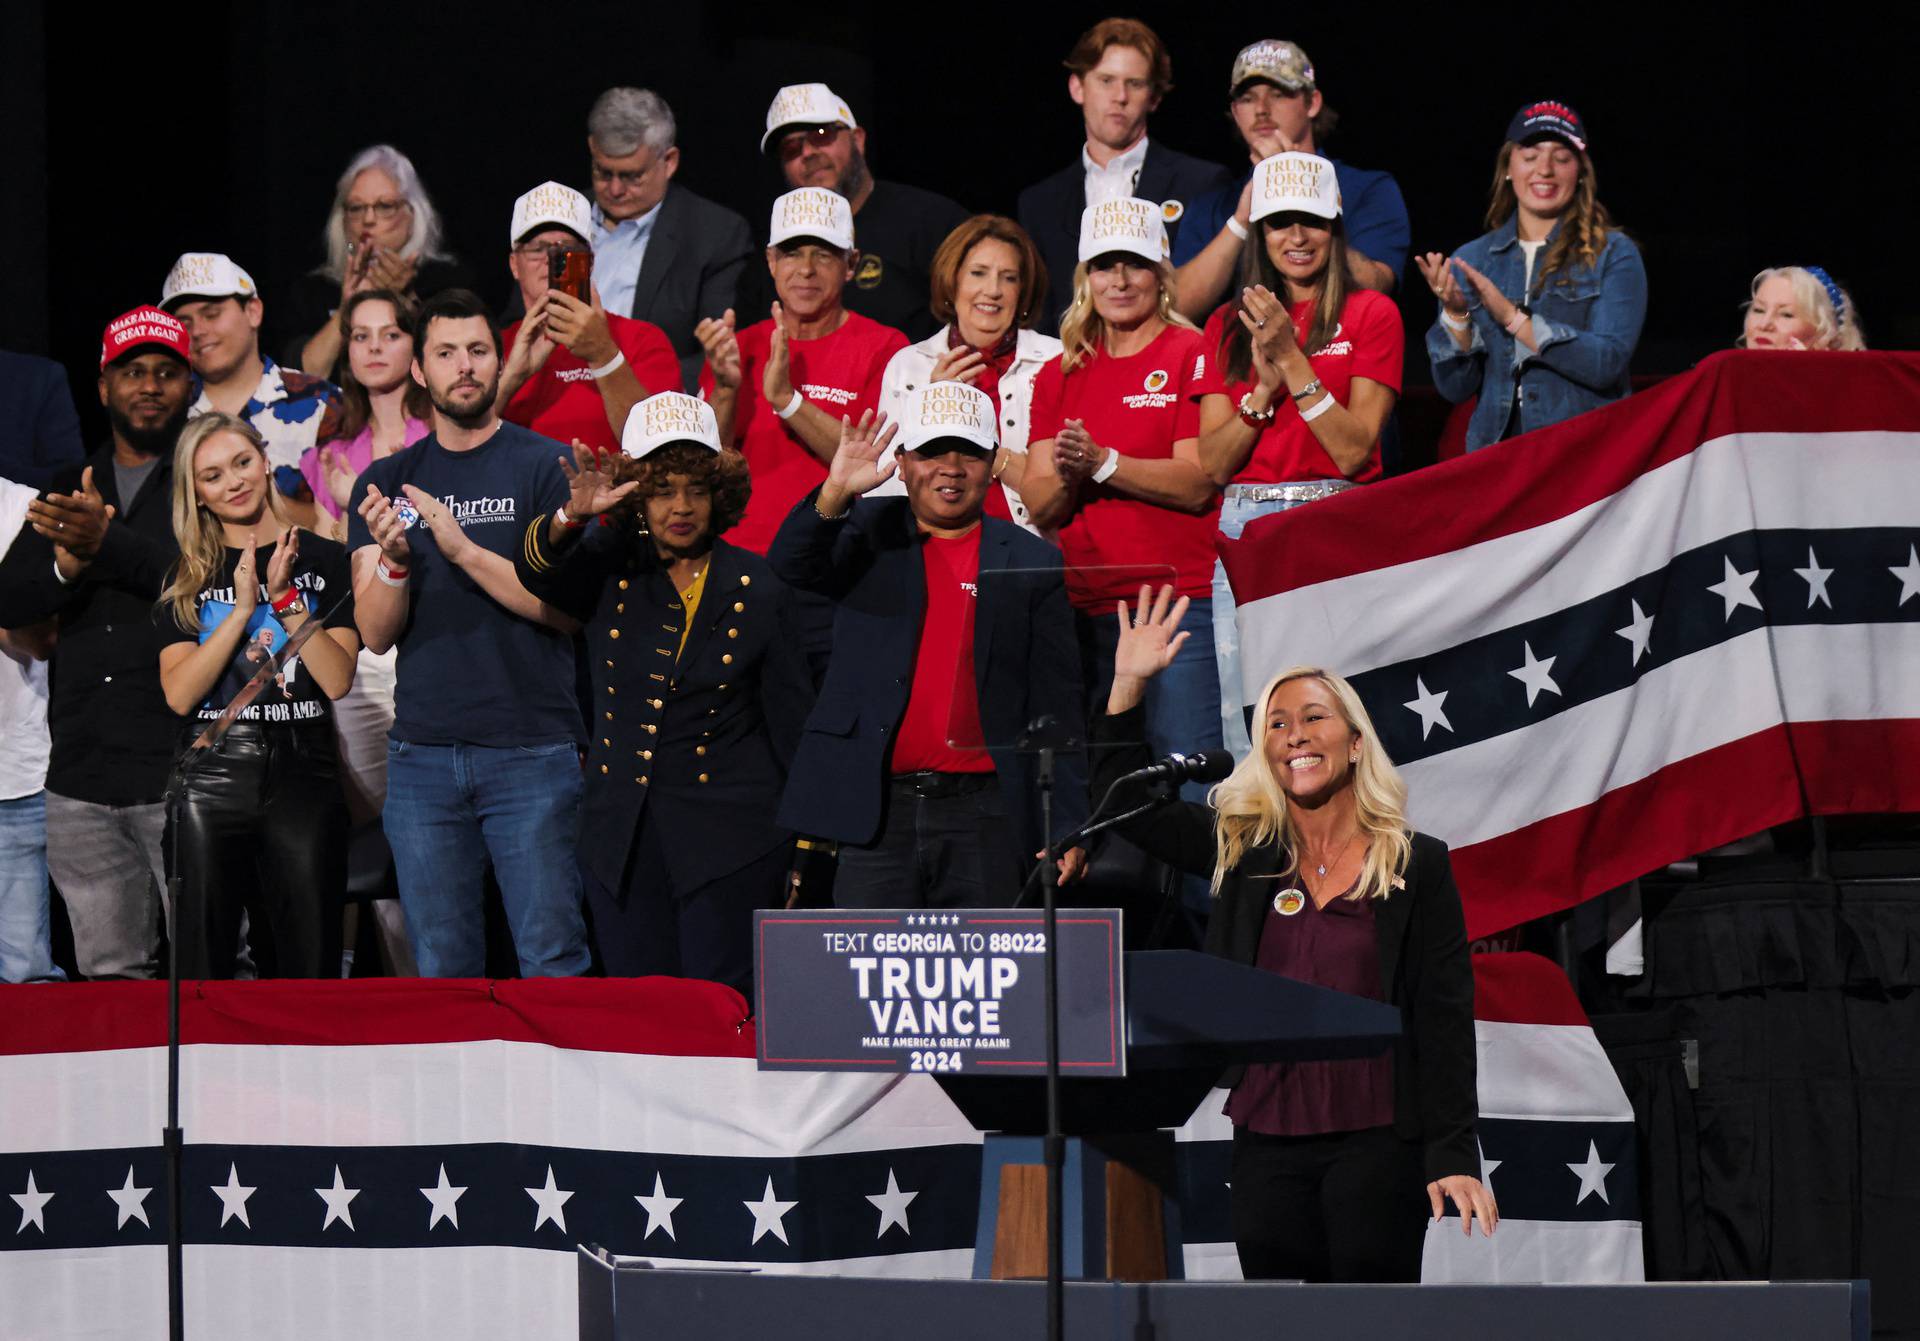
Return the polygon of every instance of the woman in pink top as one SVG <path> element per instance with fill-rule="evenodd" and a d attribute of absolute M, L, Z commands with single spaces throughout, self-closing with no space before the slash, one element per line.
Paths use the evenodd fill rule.
<path fill-rule="evenodd" d="M 305 452 L 300 465 L 318 506 L 318 533 L 345 541 L 345 510 L 357 476 L 372 462 L 429 435 L 431 407 L 424 390 L 411 376 L 416 303 L 392 290 L 367 290 L 349 297 L 337 316 L 346 353 L 341 384 L 345 412 L 341 434 Z M 360 649 L 353 687 L 333 705 L 343 787 L 355 835 L 377 831 L 384 804 L 387 735 L 394 718 L 394 652 L 378 653 Z M 416 968 L 397 899 L 376 897 L 369 904 L 378 927 L 382 966 L 388 973 L 412 977 Z M 343 942 L 349 955 L 357 939 L 357 887 L 350 883 Z"/>
<path fill-rule="evenodd" d="M 417 307 L 410 299 L 389 290 L 367 290 L 351 297 L 337 316 L 347 356 L 341 383 L 344 413 L 341 434 L 305 452 L 300 464 L 320 511 L 316 532 L 344 542 L 346 527 L 344 512 L 357 476 L 370 462 L 412 444 L 430 432 L 431 407 L 424 389 L 410 376 L 413 346 L 411 331 Z"/>

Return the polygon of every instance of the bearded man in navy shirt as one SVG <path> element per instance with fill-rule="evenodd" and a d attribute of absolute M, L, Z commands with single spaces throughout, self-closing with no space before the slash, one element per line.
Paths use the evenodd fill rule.
<path fill-rule="evenodd" d="M 532 517 L 555 511 L 568 496 L 558 443 L 499 419 L 494 410 L 501 365 L 499 333 L 480 298 L 454 289 L 429 300 L 417 318 L 413 372 L 433 403 L 433 434 L 371 465 L 356 482 L 349 525 L 358 628 L 368 648 L 397 647 L 396 716 L 390 735 L 384 826 L 395 860 L 402 905 L 422 976 L 478 977 L 484 973 L 483 867 L 493 864 L 523 976 L 575 976 L 589 967 L 576 850 L 582 789 L 577 745 L 583 730 L 574 690 L 573 620 L 528 593 L 515 576 L 513 557 Z"/>

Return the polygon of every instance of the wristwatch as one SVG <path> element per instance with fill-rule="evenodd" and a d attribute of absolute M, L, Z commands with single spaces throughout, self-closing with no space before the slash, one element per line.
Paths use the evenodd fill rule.
<path fill-rule="evenodd" d="M 1302 402 L 1323 392 L 1324 388 L 1320 379 L 1316 377 L 1301 389 L 1290 393 L 1292 399 L 1298 402 Z"/>

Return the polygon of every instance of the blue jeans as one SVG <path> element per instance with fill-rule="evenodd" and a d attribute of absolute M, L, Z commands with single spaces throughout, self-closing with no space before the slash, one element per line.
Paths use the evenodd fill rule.
<path fill-rule="evenodd" d="M 571 741 L 517 747 L 439 746 L 389 740 L 384 828 L 393 854 L 408 932 L 423 977 L 479 977 L 485 972 L 484 869 L 492 862 L 523 977 L 584 974 L 590 963 L 582 910 L 582 887 L 576 859 L 582 785 L 577 749 Z"/>
<path fill-rule="evenodd" d="M 1282 666 L 1257 668 L 1257 679 L 1247 679 L 1241 660 L 1235 601 L 1223 564 L 1216 559 L 1213 578 L 1212 629 L 1222 708 L 1221 732 L 1225 747 L 1232 751 L 1237 761 L 1251 753 L 1250 726 L 1252 696 L 1260 691 L 1268 677 L 1286 668 Z M 1305 505 L 1305 501 L 1272 500 L 1258 501 L 1234 496 L 1231 487 L 1222 502 L 1218 523 L 1219 532 L 1231 539 L 1239 539 L 1247 526 L 1258 518 Z"/>
<path fill-rule="evenodd" d="M 46 862 L 45 790 L 0 802 L 0 982 L 63 981 L 65 974 L 53 964 L 50 950 L 48 869 Z"/>

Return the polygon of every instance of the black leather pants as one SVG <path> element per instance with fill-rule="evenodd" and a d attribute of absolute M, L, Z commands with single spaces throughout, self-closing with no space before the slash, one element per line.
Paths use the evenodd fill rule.
<path fill-rule="evenodd" d="M 176 950 L 183 978 L 232 978 L 243 910 L 248 914 L 250 947 L 262 977 L 337 977 L 340 969 L 341 910 L 346 878 L 348 824 L 330 723 L 236 725 L 203 758 L 191 763 L 168 852 L 181 881 Z"/>

